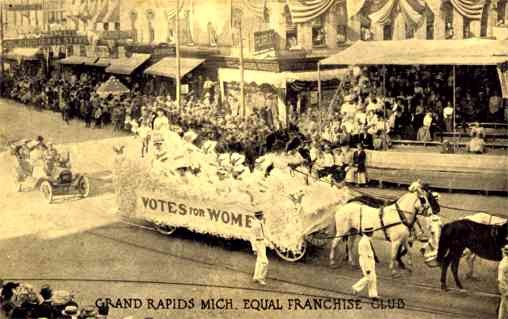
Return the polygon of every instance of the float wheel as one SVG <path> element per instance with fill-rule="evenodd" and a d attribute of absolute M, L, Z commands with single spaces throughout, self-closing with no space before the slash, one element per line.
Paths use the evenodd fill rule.
<path fill-rule="evenodd" d="M 48 181 L 43 181 L 40 186 L 40 190 L 44 197 L 48 202 L 49 203 L 51 203 L 53 199 L 53 189 L 51 185 Z"/>
<path fill-rule="evenodd" d="M 292 262 L 296 262 L 302 259 L 305 255 L 307 251 L 307 242 L 303 241 L 298 252 L 288 251 L 290 250 L 284 250 L 276 246 L 275 245 L 275 250 L 278 256 L 284 260 L 287 261 Z"/>
<path fill-rule="evenodd" d="M 172 235 L 176 230 L 176 227 L 168 225 L 162 224 L 155 224 L 155 228 L 159 233 L 163 235 L 168 236 Z"/>

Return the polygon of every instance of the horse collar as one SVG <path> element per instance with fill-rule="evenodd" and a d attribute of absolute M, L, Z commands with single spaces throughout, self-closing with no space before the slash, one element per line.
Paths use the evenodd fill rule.
<path fill-rule="evenodd" d="M 395 204 L 396 210 L 400 218 L 402 223 L 407 227 L 410 229 L 411 229 L 413 225 L 408 223 L 407 219 L 404 213 L 400 208 L 398 202 L 395 202 Z M 415 219 L 416 221 L 416 217 L 415 215 Z"/>

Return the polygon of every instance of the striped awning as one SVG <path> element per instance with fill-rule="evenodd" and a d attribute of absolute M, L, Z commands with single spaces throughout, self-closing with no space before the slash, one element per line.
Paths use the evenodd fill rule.
<path fill-rule="evenodd" d="M 117 74 L 122 75 L 130 75 L 150 58 L 150 54 L 133 54 L 132 56 L 127 58 L 111 59 L 111 64 L 107 67 L 105 71 L 109 73 Z"/>
<path fill-rule="evenodd" d="M 144 73 L 155 76 L 167 77 L 176 79 L 176 58 L 172 57 L 166 57 L 161 60 L 155 64 L 149 67 Z M 204 59 L 182 58 L 180 61 L 180 74 L 182 78 L 200 65 L 205 61 Z"/>

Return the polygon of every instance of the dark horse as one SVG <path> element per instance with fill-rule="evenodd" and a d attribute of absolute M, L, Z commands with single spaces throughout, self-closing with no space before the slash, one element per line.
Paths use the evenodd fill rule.
<path fill-rule="evenodd" d="M 498 225 L 487 225 L 478 223 L 468 220 L 458 220 L 444 225 L 441 234 L 439 241 L 437 260 L 441 266 L 441 290 L 447 290 L 446 280 L 448 267 L 451 265 L 452 273 L 458 288 L 463 289 L 458 276 L 459 264 L 463 251 L 467 248 L 480 257 L 488 260 L 499 261 L 502 259 L 501 249 L 506 243 L 507 228 L 508 224 Z"/>

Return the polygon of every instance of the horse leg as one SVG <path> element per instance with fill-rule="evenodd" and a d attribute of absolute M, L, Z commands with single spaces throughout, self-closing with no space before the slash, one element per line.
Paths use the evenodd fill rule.
<path fill-rule="evenodd" d="M 335 252 L 336 248 L 339 243 L 341 239 L 342 238 L 334 238 L 332 241 L 329 257 L 330 261 L 330 266 L 334 266 L 335 264 Z"/>
<path fill-rule="evenodd" d="M 352 267 L 356 267 L 356 260 L 357 260 L 355 252 L 355 246 L 357 237 L 355 236 L 349 236 L 348 240 L 346 244 L 346 251 L 348 251 L 348 259 L 347 259 Z"/>
<path fill-rule="evenodd" d="M 403 243 L 404 251 L 404 255 L 408 254 L 406 255 L 408 256 L 407 261 L 409 267 L 407 267 L 408 272 L 412 272 L 413 262 L 413 257 L 412 253 L 410 249 L 410 245 L 408 241 L 404 241 Z M 402 254 L 401 258 L 403 256 Z"/>
<path fill-rule="evenodd" d="M 464 257 L 466 258 L 466 261 L 468 265 L 469 270 L 466 275 L 465 277 L 468 279 L 473 280 L 478 280 L 478 278 L 474 276 L 474 262 L 476 258 L 476 255 L 472 253 L 469 249 L 467 249 L 463 256 Z"/>
<path fill-rule="evenodd" d="M 395 268 L 395 263 L 397 259 L 397 255 L 401 244 L 401 241 L 399 240 L 395 241 L 392 241 L 391 250 L 391 255 L 389 267 L 392 273 L 392 276 L 398 276 L 399 274 Z"/>
<path fill-rule="evenodd" d="M 406 267 L 402 259 L 407 253 L 408 252 L 405 246 L 404 245 L 400 245 L 398 250 L 397 253 L 396 260 L 399 267 L 399 268 L 404 269 L 406 269 Z"/>
<path fill-rule="evenodd" d="M 440 280 L 441 284 L 441 290 L 445 291 L 449 291 L 448 290 L 446 282 L 447 276 L 447 272 L 450 262 L 450 255 L 449 255 L 445 257 L 441 265 L 441 276 Z"/>
<path fill-rule="evenodd" d="M 461 254 L 456 254 L 452 255 L 452 259 L 451 266 L 452 273 L 457 286 L 459 289 L 463 290 L 463 287 L 460 282 L 458 272 L 459 268 L 460 258 L 462 254 L 460 253 Z"/>

